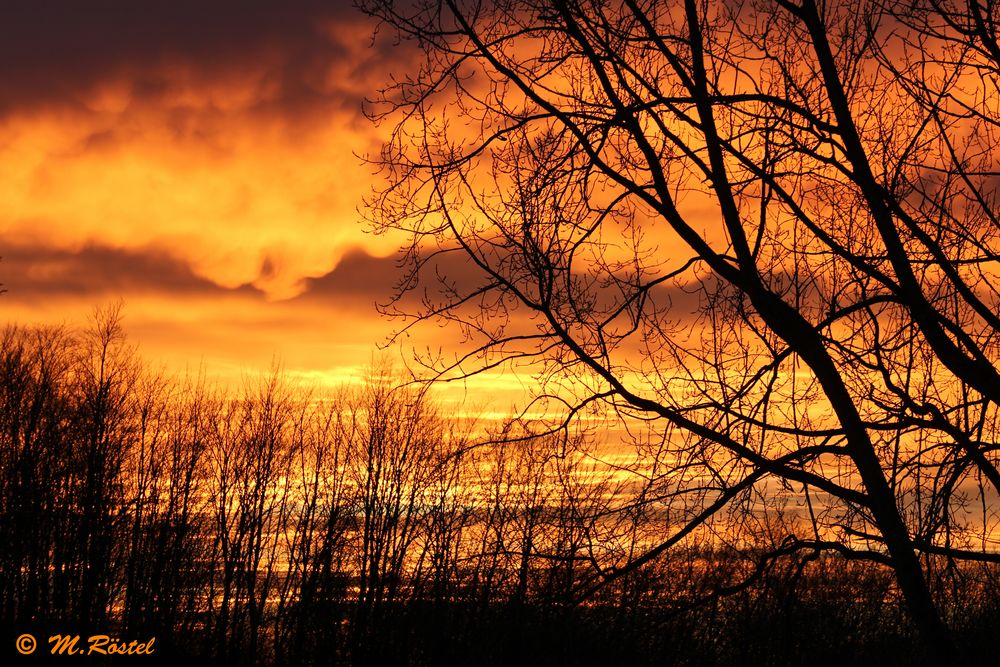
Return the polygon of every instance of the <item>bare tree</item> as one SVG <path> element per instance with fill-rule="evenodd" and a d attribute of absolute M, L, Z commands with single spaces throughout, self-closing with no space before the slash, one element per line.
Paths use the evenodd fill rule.
<path fill-rule="evenodd" d="M 163 655 L 208 654 L 234 662 L 284 663 L 491 660 L 507 664 L 529 653 L 545 660 L 671 659 L 838 655 L 873 661 L 880 645 L 909 651 L 895 640 L 906 633 L 895 568 L 866 515 L 812 485 L 797 486 L 726 456 L 684 430 L 655 419 L 642 428 L 626 417 L 585 408 L 587 421 L 555 428 L 517 415 L 485 429 L 448 413 L 423 389 L 389 372 L 374 372 L 357 387 L 327 397 L 289 390 L 276 374 L 236 395 L 207 389 L 203 378 L 176 384 L 143 369 L 119 330 L 107 319 L 91 330 L 7 328 L 0 342 L 0 622 L 38 634 L 79 626 L 81 615 L 130 635 L 155 634 Z M 997 568 L 991 555 L 988 478 L 960 478 L 975 466 L 959 443 L 883 427 L 880 454 L 913 538 L 929 591 L 947 620 L 974 642 L 996 612 Z M 610 417 L 629 427 L 627 450 L 606 441 L 604 421 Z M 858 484 L 847 468 L 836 482 Z"/>
<path fill-rule="evenodd" d="M 343 639 L 340 632 L 349 602 L 350 566 L 353 556 L 349 534 L 354 527 L 355 489 L 350 485 L 348 472 L 352 463 L 353 423 L 349 398 L 345 390 L 318 402 L 304 401 L 295 420 L 292 471 L 287 483 L 292 485 L 293 503 L 298 509 L 291 517 L 292 527 L 286 534 L 286 556 L 288 573 L 281 587 L 280 600 L 275 616 L 276 662 L 302 662 L 319 655 L 337 656 Z"/>
<path fill-rule="evenodd" d="M 212 428 L 210 420 L 215 416 L 208 407 L 210 400 L 202 378 L 175 386 L 154 375 L 136 388 L 139 393 L 139 437 L 130 457 L 130 530 L 126 537 L 125 593 L 121 614 L 123 626 L 132 632 L 151 632 L 162 638 L 164 649 L 171 650 L 170 637 L 196 636 L 205 587 L 209 578 L 206 554 L 213 543 L 208 531 L 210 489 L 205 468 L 205 438 Z"/>
<path fill-rule="evenodd" d="M 122 557 L 120 535 L 127 525 L 127 494 L 124 471 L 127 458 L 138 435 L 134 418 L 140 370 L 139 359 L 126 339 L 122 322 L 122 307 L 120 303 L 96 310 L 92 326 L 84 331 L 74 367 L 72 432 L 73 450 L 68 454 L 75 473 L 66 492 L 71 499 L 69 515 L 74 536 L 66 545 L 74 578 L 76 619 L 84 626 L 105 621 L 112 601 L 117 597 L 117 568 L 121 567 Z"/>
<path fill-rule="evenodd" d="M 795 493 L 804 509 L 801 521 L 759 563 L 797 553 L 831 551 L 890 567 L 915 624 L 930 648 L 945 657 L 952 645 L 920 560 L 938 554 L 954 560 L 997 561 L 990 536 L 996 518 L 980 479 L 1000 490 L 996 440 L 998 373 L 996 166 L 990 140 L 998 116 L 982 72 L 995 72 L 997 8 L 991 4 L 770 1 L 737 4 L 689 0 L 678 6 L 638 0 L 583 0 L 401 3 L 371 0 L 362 7 L 423 51 L 420 66 L 388 86 L 370 108 L 373 118 L 394 125 L 380 158 L 388 184 L 369 202 L 374 229 L 408 233 L 408 270 L 399 296 L 420 284 L 424 306 L 401 314 L 448 321 L 464 332 L 469 348 L 447 363 L 428 363 L 439 376 L 469 375 L 510 360 L 535 359 L 551 404 L 562 402 L 568 415 L 601 403 L 627 423 L 645 423 L 666 442 L 676 474 L 663 476 L 660 493 L 687 516 L 671 538 L 605 574 L 610 579 L 648 562 L 739 503 Z M 968 512 L 970 498 L 979 501 L 980 515 Z"/>
<path fill-rule="evenodd" d="M 291 406 L 288 390 L 276 370 L 255 384 L 249 383 L 237 398 L 218 402 L 210 439 L 214 531 L 213 560 L 217 566 L 209 593 L 213 609 L 215 638 L 218 654 L 230 659 L 259 660 L 265 633 L 269 626 L 270 595 L 277 585 L 280 544 L 289 519 L 291 485 L 287 483 L 293 454 L 288 436 Z"/>
<path fill-rule="evenodd" d="M 426 388 L 418 389 L 397 382 L 398 376 L 387 366 L 375 367 L 352 404 L 354 420 L 350 478 L 357 491 L 357 543 L 355 549 L 358 590 L 352 627 L 351 650 L 358 659 L 368 660 L 367 652 L 399 650 L 384 635 L 398 616 L 401 603 L 406 600 L 407 575 L 411 570 L 416 553 L 435 453 L 442 438 L 442 421 L 426 395 Z"/>
<path fill-rule="evenodd" d="M 63 329 L 31 330 L 7 327 L 0 338 L 0 493 L 0 562 L 3 599 L 2 616 L 7 623 L 22 623 L 45 618 L 61 619 L 67 612 L 68 601 L 63 594 L 66 589 L 66 565 L 58 560 L 53 544 L 57 541 L 68 541 L 64 515 L 67 510 L 66 481 L 73 468 L 65 456 L 69 402 L 67 380 L 72 362 L 72 337 Z"/>

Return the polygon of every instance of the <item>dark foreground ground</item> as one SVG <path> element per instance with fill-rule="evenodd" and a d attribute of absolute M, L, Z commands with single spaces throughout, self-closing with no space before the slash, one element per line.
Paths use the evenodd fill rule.
<path fill-rule="evenodd" d="M 199 630 L 172 633 L 162 628 L 134 632 L 105 631 L 127 651 L 131 641 L 133 655 L 86 655 L 91 642 L 107 650 L 98 633 L 70 624 L 31 623 L 5 629 L 4 664 L 181 664 L 209 660 L 212 664 L 254 665 L 809 665 L 935 665 L 901 614 L 877 614 L 873 608 L 859 604 L 821 608 L 796 601 L 745 597 L 683 613 L 626 612 L 599 607 L 549 608 L 509 605 L 476 610 L 466 605 L 413 604 L 384 611 L 380 619 L 369 619 L 369 630 L 364 637 L 352 634 L 351 622 L 344 622 L 341 612 L 331 610 L 330 620 L 317 616 L 310 622 L 311 630 L 279 643 L 266 633 L 257 634 L 255 650 L 249 638 L 224 638 Z M 955 630 L 956 649 L 953 664 L 992 664 L 996 656 L 1000 614 L 986 613 L 963 619 L 963 626 Z M 69 656 L 73 646 L 55 656 L 48 638 L 56 634 L 68 637 L 81 634 L 74 657 Z M 18 638 L 29 631 L 39 642 L 33 655 L 20 655 L 17 649 Z M 155 636 L 154 644 L 144 651 L 141 644 Z"/>

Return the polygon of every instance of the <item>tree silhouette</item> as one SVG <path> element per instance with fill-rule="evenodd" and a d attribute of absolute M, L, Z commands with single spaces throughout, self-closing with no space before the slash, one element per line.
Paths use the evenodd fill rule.
<path fill-rule="evenodd" d="M 854 543 L 836 542 L 824 526 L 845 517 L 843 509 L 812 486 L 799 495 L 753 471 L 713 457 L 712 449 L 654 429 L 635 429 L 634 450 L 625 457 L 605 447 L 599 413 L 547 434 L 523 414 L 479 425 L 433 399 L 432 390 L 379 366 L 353 386 L 332 393 L 295 387 L 275 372 L 232 392 L 212 387 L 203 377 L 175 382 L 144 366 L 123 334 L 115 308 L 101 312 L 86 330 L 7 327 L 0 342 L 0 627 L 41 636 L 105 624 L 125 636 L 155 636 L 161 656 L 208 655 L 233 664 L 379 664 L 390 662 L 509 664 L 527 656 L 564 663 L 802 660 L 876 662 L 881 655 L 915 655 L 902 623 L 892 562 L 859 518 L 844 529 L 857 532 Z M 930 590 L 971 656 L 992 651 L 998 570 L 985 545 L 978 546 L 981 562 L 961 562 L 974 554 L 957 511 L 964 490 L 949 475 L 912 488 L 933 493 L 908 505 L 919 531 L 942 524 L 952 542 L 927 544 L 920 559 Z M 939 441 L 921 456 L 962 451 Z"/>
<path fill-rule="evenodd" d="M 655 493 L 682 520 L 672 536 L 625 563 L 594 563 L 606 581 L 647 563 L 736 507 L 731 530 L 752 539 L 762 535 L 753 513 L 782 516 L 793 497 L 801 520 L 787 523 L 759 556 L 757 575 L 773 559 L 828 551 L 890 567 L 918 631 L 933 651 L 945 658 L 953 645 L 930 587 L 932 554 L 962 560 L 998 562 L 990 540 L 995 517 L 990 494 L 1000 489 L 997 467 L 998 320 L 995 139 L 998 8 L 991 3 L 781 0 L 748 3 L 554 0 L 549 2 L 444 0 L 416 4 L 366 0 L 361 6 L 424 54 L 411 73 L 388 84 L 368 110 L 393 130 L 378 159 L 388 183 L 369 202 L 374 230 L 405 232 L 407 270 L 392 312 L 450 323 L 464 333 L 468 349 L 448 362 L 427 361 L 440 376 L 470 375 L 506 362 L 533 360 L 546 385 L 545 404 L 570 416 L 600 404 L 627 423 L 647 423 L 663 444 Z M 421 288 L 421 307 L 407 310 L 405 292 Z"/>

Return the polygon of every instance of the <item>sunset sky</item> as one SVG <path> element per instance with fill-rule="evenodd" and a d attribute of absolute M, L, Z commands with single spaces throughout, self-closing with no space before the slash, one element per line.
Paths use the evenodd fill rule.
<path fill-rule="evenodd" d="M 357 156 L 377 152 L 383 132 L 362 115 L 363 100 L 408 57 L 404 48 L 373 37 L 373 24 L 344 1 L 297 0 L 278 4 L 238 0 L 151 2 L 45 0 L 4 4 L 0 17 L 0 202 L 0 280 L 8 291 L 0 300 L 5 322 L 79 324 L 97 306 L 123 297 L 127 330 L 147 359 L 178 369 L 199 367 L 227 381 L 280 361 L 289 374 L 334 383 L 371 361 L 376 346 L 401 324 L 378 316 L 374 303 L 388 300 L 398 275 L 394 253 L 400 240 L 366 234 L 360 210 L 375 170 Z"/>

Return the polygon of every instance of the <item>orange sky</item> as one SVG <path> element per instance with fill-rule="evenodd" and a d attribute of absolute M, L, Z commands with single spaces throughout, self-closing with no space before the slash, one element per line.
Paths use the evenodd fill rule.
<path fill-rule="evenodd" d="M 394 252 L 403 239 L 366 234 L 359 210 L 372 185 L 374 169 L 356 156 L 378 152 L 386 133 L 363 116 L 361 104 L 381 86 L 411 70 L 419 55 L 373 32 L 373 23 L 344 0 L 296 0 L 279 4 L 241 0 L 124 2 L 120 0 L 37 0 L 0 9 L 0 158 L 0 280 L 9 291 L 0 298 L 3 321 L 23 323 L 81 323 L 95 307 L 123 297 L 127 329 L 146 358 L 175 370 L 203 368 L 226 383 L 269 367 L 276 358 L 290 375 L 321 383 L 337 383 L 366 366 L 389 335 L 404 323 L 381 318 L 374 305 L 389 300 L 399 273 Z M 473 383 L 473 393 L 488 385 L 490 396 L 520 397 L 523 380 L 510 373 Z M 430 325 L 408 342 L 417 347 L 448 345 L 455 332 Z M 693 200 L 693 217 L 714 220 L 714 204 Z M 689 256 L 678 252 L 677 266 Z"/>
<path fill-rule="evenodd" d="M 374 171 L 355 155 L 378 151 L 381 133 L 361 113 L 362 100 L 407 54 L 393 44 L 372 43 L 372 24 L 346 3 L 301 0 L 276 6 L 227 0 L 217 2 L 129 3 L 48 0 L 0 11 L 0 203 L 0 280 L 9 291 L 0 298 L 3 320 L 21 323 L 79 323 L 98 305 L 124 297 L 127 329 L 146 357 L 174 369 L 205 367 L 208 373 L 227 381 L 269 366 L 276 357 L 290 374 L 321 382 L 336 382 L 368 363 L 397 323 L 377 314 L 374 303 L 389 299 L 396 276 L 394 254 L 400 240 L 365 234 L 359 211 Z"/>
<path fill-rule="evenodd" d="M 279 362 L 288 374 L 312 382 L 336 384 L 364 369 L 400 322 L 379 316 L 374 304 L 389 301 L 398 276 L 395 253 L 402 239 L 366 234 L 360 210 L 376 171 L 357 156 L 377 153 L 386 135 L 362 114 L 363 100 L 419 59 L 412 49 L 373 33 L 373 23 L 345 1 L 297 0 L 280 5 L 232 0 L 127 3 L 114 0 L 40 0 L 0 11 L 0 89 L 0 280 L 8 290 L 0 299 L 5 322 L 82 324 L 95 307 L 123 297 L 127 330 L 147 359 L 175 371 L 199 369 L 229 384 Z M 500 411 L 524 396 L 525 378 L 497 371 L 470 383 L 473 402 L 489 396 Z M 430 325 L 406 342 L 417 348 L 448 346 L 455 331 Z M 409 357 L 405 349 L 394 347 L 390 355 Z"/>

